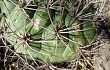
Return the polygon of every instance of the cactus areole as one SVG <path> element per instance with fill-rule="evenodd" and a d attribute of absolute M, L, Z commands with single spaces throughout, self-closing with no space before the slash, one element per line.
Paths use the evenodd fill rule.
<path fill-rule="evenodd" d="M 84 46 L 93 42 L 95 38 L 96 34 L 96 28 L 93 26 L 93 22 L 91 21 L 81 21 L 67 14 L 66 10 L 62 13 L 61 11 L 55 10 L 54 11 L 50 9 L 48 10 L 44 8 L 38 8 L 35 13 L 32 19 L 28 17 L 28 14 L 22 9 L 17 6 L 16 6 L 7 17 L 7 18 L 3 20 L 1 20 L 1 24 L 2 28 L 4 23 L 7 26 L 6 33 L 4 33 L 4 36 L 7 41 L 12 45 L 14 46 L 16 52 L 20 54 L 23 57 L 27 59 L 36 60 L 42 63 L 50 62 L 55 63 L 67 61 L 71 60 L 75 58 L 76 58 L 77 52 L 77 47 L 82 46 Z M 3 21 L 5 20 L 5 22 Z"/>

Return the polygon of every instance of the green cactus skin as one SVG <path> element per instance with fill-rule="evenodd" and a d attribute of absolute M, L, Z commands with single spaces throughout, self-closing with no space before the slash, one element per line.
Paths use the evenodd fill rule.
<path fill-rule="evenodd" d="M 80 22 L 77 21 L 77 22 L 74 23 L 76 25 L 72 27 L 75 29 L 75 32 L 72 32 L 70 33 L 70 37 L 73 40 L 74 46 L 77 46 L 78 47 L 78 46 L 83 46 L 87 44 L 87 41 L 83 33 L 83 31 L 81 31 L 82 29 L 81 28 Z M 78 29 L 79 31 L 77 31 Z M 76 23 L 76 24 L 75 23 Z"/>
<path fill-rule="evenodd" d="M 68 15 L 67 16 L 65 20 L 65 25 L 70 28 L 72 28 L 69 30 L 71 30 L 69 34 L 70 39 L 72 39 L 74 44 L 74 46 L 78 46 L 79 45 L 83 46 L 87 44 L 88 43 L 84 35 L 83 31 L 81 31 L 82 29 L 82 25 L 79 23 L 82 23 L 78 20 L 75 20 L 75 19 Z"/>
<path fill-rule="evenodd" d="M 15 7 L 15 5 L 11 2 L 8 0 L 4 0 L 2 1 L 1 2 L 1 13 L 4 13 L 8 16 Z"/>
<path fill-rule="evenodd" d="M 55 23 L 62 25 L 65 25 L 65 20 L 67 13 L 68 12 L 64 9 L 63 11 L 59 10 L 61 11 L 56 10 L 55 15 Z"/>
<path fill-rule="evenodd" d="M 70 34 L 70 38 L 74 41 L 73 44 L 74 42 L 74 46 L 79 46 L 77 45 L 84 46 L 91 43 L 95 40 L 95 37 L 97 37 L 96 33 L 96 29 L 93 25 L 93 22 L 91 21 L 86 20 L 88 21 L 83 21 L 81 24 L 80 20 L 75 20 L 73 17 L 73 20 L 71 16 L 67 16 L 66 20 L 68 21 L 65 21 L 65 25 L 68 27 L 71 27 L 73 29 L 73 33 L 71 30 Z"/>
<path fill-rule="evenodd" d="M 34 0 L 32 1 L 36 4 L 38 4 L 44 1 L 48 1 L 46 0 Z"/>
<path fill-rule="evenodd" d="M 51 63 L 52 61 L 53 63 L 58 62 L 67 61 L 73 59 L 73 57 L 74 57 L 76 53 L 75 54 L 76 51 L 75 50 L 77 49 L 71 50 L 71 48 L 75 48 L 73 47 L 70 48 L 70 43 L 67 41 L 62 40 L 62 41 L 59 39 L 56 38 L 58 37 L 54 34 L 50 34 L 53 32 L 50 32 L 53 31 L 54 33 L 55 31 L 52 25 L 49 25 L 48 29 L 51 30 L 51 31 L 43 31 L 45 32 L 42 34 L 42 38 L 45 38 L 43 39 L 49 42 L 42 43 L 42 48 L 41 52 L 49 54 L 48 55 L 47 57 L 45 54 L 44 58 L 45 56 L 46 58 L 43 60 L 43 58 L 41 58 L 43 61 L 47 60 L 49 58 Z M 51 35 L 50 36 L 46 37 L 47 35 Z"/>
<path fill-rule="evenodd" d="M 6 21 L 9 27 L 8 26 L 7 31 L 5 35 L 4 35 L 6 40 L 13 45 L 14 45 L 14 47 L 17 53 L 19 53 L 23 54 L 23 57 L 25 53 L 26 54 L 26 58 L 31 59 L 33 59 L 31 58 L 33 57 L 34 59 L 38 57 L 37 53 L 38 54 L 39 54 L 40 57 L 41 43 L 43 42 L 38 43 L 40 42 L 35 42 L 38 41 L 42 41 L 42 38 L 38 38 L 43 36 L 42 35 L 43 30 L 45 30 L 45 29 L 50 23 L 50 19 L 46 10 L 47 9 L 38 9 L 35 14 L 32 20 L 30 21 L 28 18 L 27 20 L 28 16 L 26 16 L 23 10 L 18 7 L 16 7 L 7 18 Z M 2 24 L 4 24 L 6 23 L 2 21 Z M 31 54 L 32 57 L 29 56 L 31 55 L 29 54 Z M 35 54 L 37 55 L 34 55 Z"/>
<path fill-rule="evenodd" d="M 88 42 L 88 44 L 93 43 L 91 42 L 95 42 L 94 41 L 97 36 L 96 32 L 96 28 L 92 23 L 94 22 L 88 21 L 84 21 L 86 22 L 82 25 L 83 29 L 84 33 L 83 31 L 85 38 L 86 36 L 86 38 Z"/>
<path fill-rule="evenodd" d="M 47 27 L 50 23 L 50 18 L 49 17 L 46 9 L 38 9 L 34 15 L 33 19 L 32 19 L 34 22 L 34 26 L 33 24 L 34 28 L 36 28 L 36 30 L 34 29 L 33 31 L 33 29 L 31 30 L 33 34 L 37 34 L 36 33 L 43 30 L 43 28 Z M 32 23 L 33 22 L 29 23 L 32 24 Z M 40 26 L 41 26 L 41 27 L 40 28 Z"/>

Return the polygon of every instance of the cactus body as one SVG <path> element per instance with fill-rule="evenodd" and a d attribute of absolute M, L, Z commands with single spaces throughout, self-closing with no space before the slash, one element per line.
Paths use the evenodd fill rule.
<path fill-rule="evenodd" d="M 15 7 L 15 5 L 11 2 L 8 0 L 4 0 L 2 1 L 1 2 L 1 12 L 4 13 L 8 16 Z"/>
<path fill-rule="evenodd" d="M 31 13 L 35 15 L 31 15 L 27 13 L 26 13 L 27 11 L 22 8 L 18 6 L 15 7 L 14 4 L 10 3 L 9 1 L 5 0 L 7 5 L 9 4 L 9 11 L 10 9 L 11 13 L 7 10 L 6 11 L 6 6 L 3 5 L 1 11 L 2 12 L 6 14 L 6 18 L 1 20 L 2 21 L 0 26 L 3 27 L 7 27 L 6 29 L 6 33 L 4 33 L 4 37 L 10 44 L 14 46 L 15 51 L 21 55 L 23 57 L 27 59 L 36 60 L 42 63 L 50 62 L 54 63 L 72 60 L 72 59 L 76 58 L 77 52 L 77 47 L 82 46 L 89 44 L 94 41 L 96 34 L 96 29 L 93 25 L 93 22 L 86 20 L 88 21 L 83 21 L 78 19 L 78 18 L 71 16 L 68 10 L 64 8 L 60 9 L 59 8 L 64 5 L 62 5 L 58 6 L 59 5 L 58 3 L 56 8 L 59 7 L 57 10 L 43 7 L 38 7 L 34 13 L 30 10 L 30 12 L 28 13 Z M 43 2 L 45 0 L 32 0 L 37 2 L 38 2 L 41 1 Z M 73 11 L 77 10 L 76 9 L 76 6 L 75 8 Z M 80 10 L 79 8 L 78 13 Z M 85 11 L 84 15 L 86 13 Z M 31 18 L 29 17 L 30 15 L 31 17 Z M 80 14 L 81 15 L 84 13 Z M 65 5 L 67 4 L 63 4 Z M 44 6 L 43 4 L 42 6 Z M 8 14 L 6 13 L 8 12 Z"/>

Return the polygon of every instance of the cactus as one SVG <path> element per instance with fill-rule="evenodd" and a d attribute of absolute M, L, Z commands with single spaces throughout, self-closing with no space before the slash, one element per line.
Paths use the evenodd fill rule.
<path fill-rule="evenodd" d="M 94 42 L 96 35 L 96 29 L 93 25 L 93 22 L 91 21 L 84 21 L 70 15 L 70 11 L 65 7 L 71 8 L 73 6 L 66 6 L 69 4 L 65 4 L 61 5 L 59 3 L 54 5 L 57 5 L 56 8 L 41 7 L 44 5 L 38 7 L 35 12 L 34 12 L 30 10 L 30 13 L 34 14 L 31 18 L 29 17 L 30 15 L 24 8 L 17 5 L 15 7 L 14 1 L 13 3 L 9 1 L 5 0 L 2 2 L 6 3 L 6 5 L 5 7 L 3 3 L 3 6 L 1 6 L 1 12 L 6 14 L 6 18 L 1 20 L 0 26 L 2 27 L 7 27 L 5 34 L 4 32 L 4 37 L 10 44 L 14 46 L 15 51 L 23 57 L 27 59 L 36 60 L 42 63 L 49 62 L 47 61 L 54 63 L 62 62 L 71 60 L 75 58 L 76 58 L 77 52 L 77 47 L 82 46 L 84 46 L 93 42 Z M 84 13 L 80 14 L 82 15 L 92 11 L 87 9 L 85 9 Z M 42 0 L 33 0 L 33 3 L 37 4 Z M 76 11 L 76 9 L 72 9 L 70 10 Z M 9 10 L 6 9 L 6 6 L 7 6 L 8 9 Z M 60 8 L 60 7 L 64 7 L 65 8 Z M 61 3 L 65 3 L 67 2 L 63 2 Z M 58 9 L 56 9 L 57 7 L 58 5 Z M 8 7 L 8 6 L 12 6 L 10 7 Z M 73 8 L 75 8 L 74 5 Z M 11 11 L 9 12 L 8 11 L 8 10 Z M 81 10 L 80 8 L 79 11 Z M 43 3 L 43 0 L 42 1 Z M 5 23 L 5 26 L 4 25 Z"/>
<path fill-rule="evenodd" d="M 14 8 L 15 6 L 13 3 L 8 0 L 4 0 L 2 1 L 1 2 L 1 12 L 6 14 L 8 16 Z"/>

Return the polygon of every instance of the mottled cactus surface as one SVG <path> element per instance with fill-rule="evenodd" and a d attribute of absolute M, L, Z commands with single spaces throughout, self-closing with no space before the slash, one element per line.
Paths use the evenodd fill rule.
<path fill-rule="evenodd" d="M 89 4 L 84 1 L 78 0 L 71 2 L 73 1 L 63 0 L 32 0 L 34 1 L 26 0 L 3 0 L 1 1 L 0 2 L 0 6 L 1 10 L 0 13 L 1 13 L 3 17 L 0 17 L 0 28 L 4 28 L 5 31 L 3 33 L 4 38 L 14 47 L 15 52 L 19 54 L 22 57 L 27 59 L 36 60 L 40 62 L 41 63 L 50 62 L 55 63 L 67 61 L 71 60 L 76 58 L 78 51 L 78 47 L 83 46 L 84 46 L 93 42 L 94 42 L 96 35 L 96 28 L 94 27 L 92 19 L 94 14 L 94 11 L 91 5 L 91 3 Z"/>

